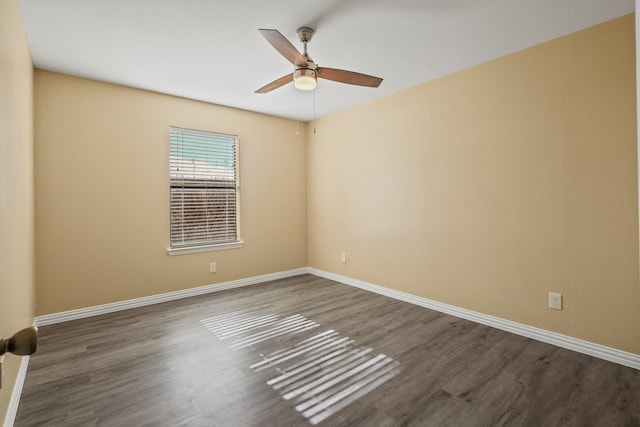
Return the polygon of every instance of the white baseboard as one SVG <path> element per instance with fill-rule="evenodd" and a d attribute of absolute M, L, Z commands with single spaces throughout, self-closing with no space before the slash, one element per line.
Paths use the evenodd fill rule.
<path fill-rule="evenodd" d="M 29 355 L 28 356 L 22 357 L 16 380 L 14 386 L 5 418 L 3 423 L 3 427 L 13 427 L 22 391 L 26 376 L 29 360 Z"/>
<path fill-rule="evenodd" d="M 306 272 L 314 275 L 390 297 L 399 300 L 472 321 L 519 335 L 599 358 L 605 360 L 640 370 L 640 355 L 620 350 L 534 327 L 508 320 L 465 309 L 394 290 L 359 280 L 309 267 Z"/>
<path fill-rule="evenodd" d="M 209 285 L 129 300 L 35 317 L 34 325 L 43 326 L 104 314 L 215 292 L 252 285 L 308 273 L 406 302 L 465 319 L 547 343 L 640 370 L 640 355 L 631 353 L 523 324 L 443 303 L 376 285 L 363 281 L 309 267 L 302 268 Z"/>
<path fill-rule="evenodd" d="M 35 326 L 43 326 L 100 315 L 135 308 L 205 294 L 236 288 L 258 284 L 272 280 L 276 280 L 304 274 L 308 271 L 305 267 L 297 269 L 273 273 L 231 281 L 192 288 L 166 293 L 112 303 L 73 310 L 39 316 L 35 317 Z"/>

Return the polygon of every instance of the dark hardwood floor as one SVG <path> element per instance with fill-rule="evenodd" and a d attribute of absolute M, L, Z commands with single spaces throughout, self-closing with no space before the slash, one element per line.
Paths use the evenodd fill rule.
<path fill-rule="evenodd" d="M 41 338 L 38 352 L 31 358 L 15 426 L 300 426 L 308 425 L 337 426 L 640 426 L 640 371 L 484 326 L 310 275 L 303 276 L 39 328 Z"/>

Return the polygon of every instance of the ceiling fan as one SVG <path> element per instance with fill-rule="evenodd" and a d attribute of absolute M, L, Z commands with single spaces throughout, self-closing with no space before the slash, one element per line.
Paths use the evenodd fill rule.
<path fill-rule="evenodd" d="M 297 89 L 304 90 L 311 90 L 315 89 L 318 77 L 325 79 L 348 84 L 371 87 L 378 87 L 384 79 L 368 75 L 344 70 L 318 66 L 307 53 L 307 44 L 314 34 L 314 30 L 308 27 L 302 27 L 297 30 L 298 37 L 303 44 L 303 53 L 301 54 L 280 32 L 274 29 L 259 29 L 259 31 L 269 43 L 289 61 L 295 66 L 294 72 L 273 81 L 255 91 L 255 93 L 267 93 L 292 81 Z"/>

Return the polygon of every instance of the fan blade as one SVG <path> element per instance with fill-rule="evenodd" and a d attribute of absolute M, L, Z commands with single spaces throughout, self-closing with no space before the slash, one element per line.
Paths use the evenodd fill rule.
<path fill-rule="evenodd" d="M 293 81 L 293 75 L 294 74 L 290 73 L 286 75 L 269 83 L 266 85 L 255 91 L 255 93 L 267 93 L 280 87 L 292 81 Z"/>
<path fill-rule="evenodd" d="M 277 30 L 273 29 L 259 29 L 259 31 L 267 41 L 291 63 L 298 67 L 307 67 L 308 63 L 304 56 Z"/>
<path fill-rule="evenodd" d="M 378 87 L 384 79 L 368 75 L 344 70 L 321 67 L 317 68 L 318 77 L 338 82 L 355 85 L 371 87 Z"/>

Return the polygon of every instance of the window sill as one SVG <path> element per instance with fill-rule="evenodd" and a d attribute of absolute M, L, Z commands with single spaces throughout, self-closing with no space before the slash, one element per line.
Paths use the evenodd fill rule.
<path fill-rule="evenodd" d="M 201 246 L 190 247 L 180 248 L 168 248 L 167 251 L 168 255 L 172 256 L 181 255 L 204 252 L 223 250 L 239 248 L 243 245 L 244 241 L 239 241 L 235 242 L 225 243 L 220 244 Z"/>

